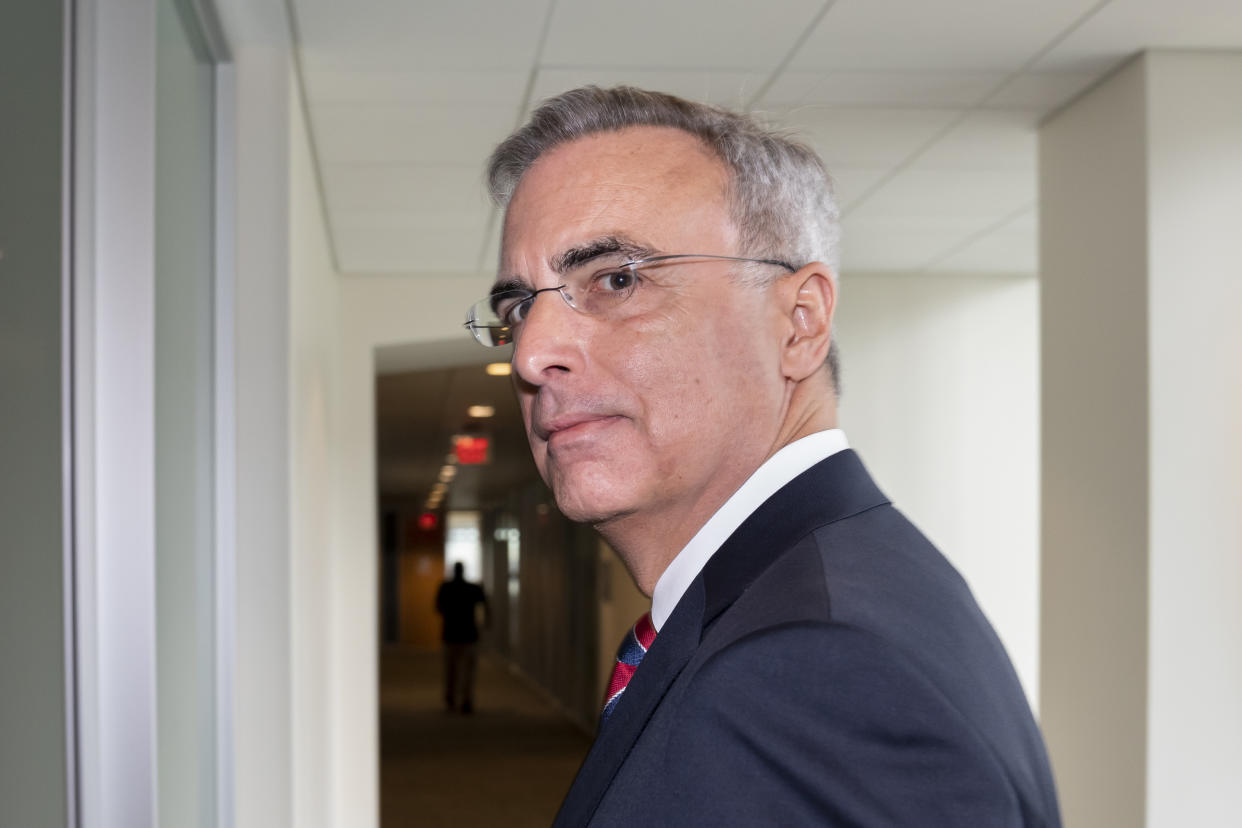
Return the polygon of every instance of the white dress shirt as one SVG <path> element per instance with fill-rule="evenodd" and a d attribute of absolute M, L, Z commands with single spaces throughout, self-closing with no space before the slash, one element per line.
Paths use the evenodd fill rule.
<path fill-rule="evenodd" d="M 762 503 L 794 478 L 822 460 L 849 447 L 845 435 L 840 429 L 831 429 L 809 435 L 784 446 L 758 468 L 701 528 L 673 560 L 658 580 L 652 595 L 651 618 L 657 631 L 663 626 L 686 590 L 721 545 Z"/>

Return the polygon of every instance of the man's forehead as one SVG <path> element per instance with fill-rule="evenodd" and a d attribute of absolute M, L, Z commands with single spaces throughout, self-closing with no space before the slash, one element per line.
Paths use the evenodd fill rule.
<path fill-rule="evenodd" d="M 725 166 L 697 137 L 680 130 L 664 127 L 633 127 L 617 131 L 590 134 L 562 143 L 547 150 L 523 173 L 516 186 L 508 212 L 523 211 L 558 196 L 575 200 L 608 202 L 632 193 L 666 197 L 676 192 L 694 192 L 698 197 L 725 196 L 728 176 Z"/>
<path fill-rule="evenodd" d="M 722 160 L 696 135 L 674 127 L 640 125 L 586 134 L 554 145 L 541 154 L 528 169 L 528 173 L 563 157 L 574 163 L 583 158 L 615 157 L 621 159 L 637 159 L 638 167 L 649 168 L 654 164 L 668 166 L 698 165 L 704 163 L 723 166 Z"/>
<path fill-rule="evenodd" d="M 720 210 L 720 220 L 730 222 L 726 202 L 727 178 L 724 166 L 696 136 L 674 128 L 645 126 L 583 136 L 550 149 L 524 173 L 504 214 L 501 244 L 501 271 L 536 264 L 558 272 L 610 253 L 630 254 L 631 259 L 666 251 L 659 242 L 673 243 L 673 236 L 687 213 Z M 536 262 L 511 261 L 531 254 L 538 249 Z"/>

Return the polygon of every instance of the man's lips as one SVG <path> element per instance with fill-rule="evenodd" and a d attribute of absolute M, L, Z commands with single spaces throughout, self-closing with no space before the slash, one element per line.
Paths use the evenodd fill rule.
<path fill-rule="evenodd" d="M 536 422 L 534 432 L 541 440 L 548 441 L 555 439 L 562 439 L 576 434 L 585 433 L 598 425 L 602 425 L 618 419 L 617 415 L 588 413 L 560 415 L 545 421 Z"/>

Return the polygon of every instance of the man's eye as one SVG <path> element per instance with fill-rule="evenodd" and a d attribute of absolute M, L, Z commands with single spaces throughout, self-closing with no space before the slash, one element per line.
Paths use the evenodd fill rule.
<path fill-rule="evenodd" d="M 518 296 L 504 297 L 495 303 L 495 311 L 498 317 L 507 325 L 513 326 L 520 323 L 528 312 L 534 297 L 527 295 L 516 295 Z"/>
<path fill-rule="evenodd" d="M 603 271 L 595 277 L 592 289 L 605 292 L 627 292 L 632 290 L 637 283 L 637 276 L 629 267 L 617 270 Z"/>

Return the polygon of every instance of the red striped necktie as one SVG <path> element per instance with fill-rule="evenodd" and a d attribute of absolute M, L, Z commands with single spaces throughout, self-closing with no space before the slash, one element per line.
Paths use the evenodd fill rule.
<path fill-rule="evenodd" d="M 649 613 L 644 613 L 627 634 L 617 651 L 617 662 L 610 680 L 600 721 L 606 721 L 615 708 L 625 689 L 657 635 Z"/>

